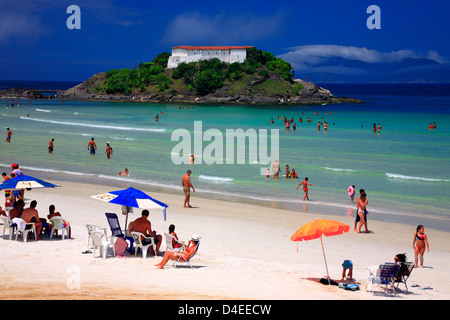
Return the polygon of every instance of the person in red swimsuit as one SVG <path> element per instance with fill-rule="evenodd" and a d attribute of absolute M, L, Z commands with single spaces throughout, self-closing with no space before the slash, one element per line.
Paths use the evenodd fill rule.
<path fill-rule="evenodd" d="M 413 246 L 415 254 L 415 266 L 417 269 L 418 265 L 418 260 L 420 257 L 420 267 L 423 267 L 423 256 L 425 251 L 425 247 L 426 247 L 428 252 L 429 250 L 429 245 L 427 237 L 425 233 L 424 232 L 424 227 L 423 225 L 419 225 L 416 230 L 413 240 Z"/>
<path fill-rule="evenodd" d="M 309 200 L 308 193 L 308 186 L 313 186 L 313 184 L 308 183 L 308 177 L 305 177 L 305 180 L 300 183 L 297 187 L 296 189 L 297 189 L 301 186 L 299 185 L 303 185 L 303 190 L 305 194 L 303 198 L 303 202 L 304 201 L 306 197 L 307 200 Z"/>

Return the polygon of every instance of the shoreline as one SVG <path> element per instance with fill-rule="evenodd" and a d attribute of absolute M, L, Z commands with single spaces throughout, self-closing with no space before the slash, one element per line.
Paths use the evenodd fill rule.
<path fill-rule="evenodd" d="M 343 290 L 335 286 L 325 286 L 317 282 L 326 273 L 319 240 L 295 243 L 289 237 L 302 225 L 316 218 L 315 214 L 307 214 L 280 209 L 201 198 L 192 192 L 192 209 L 182 209 L 183 195 L 152 191 L 151 196 L 168 204 L 167 221 L 163 221 L 161 211 L 151 209 L 150 218 L 153 227 L 160 235 L 167 230 L 169 224 L 175 224 L 179 239 L 186 240 L 194 233 L 202 236 L 202 246 L 192 262 L 194 269 L 188 267 L 172 268 L 169 263 L 163 270 L 155 269 L 154 264 L 160 261 L 160 257 L 103 258 L 81 253 L 87 249 L 87 234 L 85 223 L 91 223 L 109 229 L 104 213 L 111 212 L 118 214 L 122 228 L 125 217 L 119 214 L 120 206 L 109 204 L 88 197 L 92 195 L 110 191 L 116 187 L 61 181 L 51 181 L 62 187 L 51 189 L 35 189 L 25 194 L 27 204 L 36 198 L 40 216 L 46 216 L 48 204 L 54 204 L 64 217 L 69 220 L 72 227 L 72 240 L 59 239 L 23 242 L 1 238 L 0 252 L 3 264 L 4 280 L 0 286 L 1 299 L 133 299 L 159 299 L 182 300 L 188 296 L 206 300 L 215 299 L 306 300 L 317 299 L 340 300 L 404 299 L 411 300 L 450 299 L 448 271 L 450 267 L 450 250 L 446 244 L 449 234 L 426 227 L 425 231 L 429 237 L 431 251 L 425 253 L 425 267 L 413 271 L 408 282 L 409 293 L 401 285 L 396 298 L 384 295 L 373 295 L 365 290 L 366 268 L 392 259 L 395 254 L 406 251 L 409 262 L 414 260 L 411 245 L 414 228 L 400 224 L 372 221 L 370 228 L 373 232 L 369 234 L 356 234 L 350 221 L 342 218 L 337 220 L 351 225 L 350 231 L 342 235 L 323 238 L 329 271 L 332 279 L 339 280 L 342 272 L 341 262 L 345 259 L 351 259 L 354 264 L 354 282 L 360 285 L 360 290 L 355 292 Z M 81 277 L 77 286 L 73 287 L 71 270 L 77 271 Z M 135 209 L 128 221 L 136 220 L 141 210 Z M 335 219 L 334 215 L 320 217 Z M 422 290 L 429 286 L 433 290 Z"/>
<path fill-rule="evenodd" d="M 280 209 L 295 212 L 300 212 L 320 215 L 330 215 L 339 218 L 355 218 L 356 204 L 356 198 L 353 204 L 347 204 L 325 203 L 313 200 L 309 201 L 304 201 L 293 199 L 287 199 L 275 200 L 254 197 L 250 195 L 244 195 L 224 194 L 216 191 L 202 190 L 197 184 L 196 188 L 198 196 L 205 199 L 223 201 L 228 201 L 268 208 Z M 118 188 L 126 188 L 133 185 L 150 190 L 152 192 L 164 193 L 174 195 L 178 195 L 182 194 L 182 188 L 173 186 L 165 186 L 156 182 L 154 185 L 141 183 L 134 181 L 127 181 L 127 178 L 119 179 L 114 177 L 100 176 L 89 176 L 73 175 L 61 173 L 45 172 L 28 168 L 27 167 L 26 171 L 39 172 L 44 179 L 59 181 L 94 184 L 100 186 L 114 186 Z M 450 218 L 446 216 L 420 216 L 416 214 L 408 212 L 386 212 L 382 210 L 375 210 L 372 208 L 368 217 L 369 226 L 372 220 L 383 222 L 391 222 L 401 224 L 406 224 L 414 227 L 421 224 L 437 230 L 447 232 L 450 228 Z"/>

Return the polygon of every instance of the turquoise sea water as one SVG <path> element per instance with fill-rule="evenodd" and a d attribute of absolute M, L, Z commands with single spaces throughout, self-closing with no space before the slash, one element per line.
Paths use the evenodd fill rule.
<path fill-rule="evenodd" d="M 0 170 L 9 173 L 11 163 L 19 163 L 25 172 L 41 178 L 66 179 L 110 184 L 117 187 L 127 185 L 179 192 L 181 178 L 188 168 L 193 171 L 192 180 L 198 196 L 247 202 L 302 211 L 325 211 L 345 215 L 354 215 L 355 204 L 351 205 L 346 188 L 354 183 L 357 189 L 364 188 L 368 194 L 371 217 L 426 217 L 435 216 L 445 220 L 450 219 L 449 205 L 450 183 L 450 85 L 324 85 L 337 96 L 346 95 L 362 99 L 367 103 L 308 106 L 226 106 L 196 105 L 191 108 L 187 105 L 161 104 L 91 102 L 50 100 L 32 101 L 30 107 L 27 100 L 22 100 L 22 107 L 6 108 L 6 100 L 0 106 L 0 123 L 5 136 L 7 126 L 13 131 L 12 144 L 0 143 Z M 176 129 L 187 129 L 194 138 L 194 121 L 202 121 L 202 134 L 208 129 L 217 129 L 225 136 L 227 129 L 269 129 L 279 129 L 279 156 L 282 172 L 287 164 L 299 173 L 299 179 L 268 179 L 259 172 L 268 166 L 258 161 L 248 161 L 248 156 L 245 164 L 205 164 L 211 156 L 202 153 L 211 142 L 203 141 L 202 147 L 194 151 L 197 163 L 176 165 L 171 157 L 178 142 L 170 139 Z M 306 175 L 312 184 L 307 208 L 302 202 L 303 192 L 295 188 Z M 286 132 L 283 121 L 278 116 L 294 119 L 298 129 Z M 95 138 L 98 148 L 96 156 L 89 155 L 87 144 L 91 137 Z M 105 152 L 106 142 L 110 143 L 115 152 L 108 161 Z M 323 119 L 328 123 L 328 130 L 317 130 L 317 123 Z M 48 141 L 55 138 L 55 152 L 48 155 Z M 117 173 L 127 167 L 132 174 L 128 177 L 122 177 Z M 381 124 L 382 132 L 373 134 L 372 123 Z M 428 124 L 437 122 L 437 130 L 428 130 Z M 223 149 L 223 162 L 232 157 Z M 156 124 L 155 117 L 158 113 L 160 119 Z M 271 125 L 271 117 L 276 123 Z"/>

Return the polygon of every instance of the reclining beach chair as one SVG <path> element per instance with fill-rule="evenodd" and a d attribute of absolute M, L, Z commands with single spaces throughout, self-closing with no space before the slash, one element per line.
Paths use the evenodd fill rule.
<path fill-rule="evenodd" d="M 402 283 L 405 285 L 406 289 L 407 293 L 408 292 L 408 288 L 406 282 L 410 275 L 414 267 L 414 263 L 412 262 L 404 262 L 401 266 L 396 278 L 395 281 L 397 284 L 397 288 L 398 288 L 400 283 Z"/>
<path fill-rule="evenodd" d="M 185 247 L 185 242 L 176 240 L 174 236 L 168 233 L 164 233 L 164 235 L 166 243 L 166 251 L 184 251 Z M 178 248 L 173 248 L 173 240 L 174 240 L 182 245 L 182 247 Z"/>
<path fill-rule="evenodd" d="M 384 290 L 388 293 L 391 288 L 395 296 L 396 293 L 394 284 L 398 274 L 400 268 L 400 264 L 390 263 L 385 263 L 380 265 L 375 275 L 370 269 L 367 269 L 370 273 L 366 286 L 366 291 L 368 291 L 368 285 L 370 282 L 372 290 L 371 290 L 374 295 L 374 285 L 385 286 Z"/>
<path fill-rule="evenodd" d="M 126 237 L 121 228 L 119 222 L 117 215 L 114 213 L 105 213 L 107 220 L 111 230 L 112 237 L 118 238 L 122 238 L 130 242 L 130 248 L 129 252 L 131 253 L 133 249 L 133 243 L 134 241 L 132 237 Z"/>
<path fill-rule="evenodd" d="M 193 268 L 193 266 L 190 261 L 195 256 L 199 249 L 200 243 L 200 241 L 199 241 L 196 246 L 194 254 L 190 256 L 190 258 L 186 260 L 184 257 L 185 256 L 178 256 L 180 257 L 176 260 L 174 260 L 172 265 L 176 268 L 179 262 L 180 263 L 186 263 L 191 267 L 189 268 Z"/>
<path fill-rule="evenodd" d="M 153 237 L 145 237 L 143 233 L 132 231 L 131 234 L 133 238 L 134 242 L 135 252 L 135 256 L 137 256 L 137 252 L 138 248 L 140 248 L 142 252 L 142 258 L 146 258 L 148 250 L 149 247 L 152 246 L 154 251 L 155 256 L 156 254 L 156 245 Z M 150 244 L 144 245 L 142 242 L 142 238 L 147 239 L 145 240 L 150 240 Z"/>

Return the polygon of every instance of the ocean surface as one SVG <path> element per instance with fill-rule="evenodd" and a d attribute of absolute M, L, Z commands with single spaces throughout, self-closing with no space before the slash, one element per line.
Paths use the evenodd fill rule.
<path fill-rule="evenodd" d="M 435 218 L 437 228 L 449 231 L 450 211 L 450 84 L 319 84 L 338 96 L 347 96 L 364 100 L 364 104 L 340 104 L 307 106 L 199 105 L 95 102 L 46 100 L 21 100 L 21 107 L 9 107 L 10 101 L 0 101 L 0 121 L 5 139 L 7 126 L 13 131 L 11 144 L 0 142 L 0 170 L 10 173 L 11 163 L 18 163 L 25 173 L 44 179 L 55 179 L 107 184 L 114 190 L 129 186 L 172 192 L 181 193 L 181 178 L 189 168 L 193 171 L 191 179 L 196 191 L 191 202 L 194 206 L 196 196 L 233 201 L 254 203 L 306 213 L 328 213 L 349 217 L 355 214 L 355 203 L 351 204 L 347 191 L 349 185 L 365 189 L 369 200 L 369 218 L 408 223 L 415 225 Z M 227 130 L 255 130 L 260 138 L 262 130 L 268 130 L 267 157 L 272 150 L 271 129 L 278 130 L 279 158 L 281 173 L 278 180 L 260 175 L 269 166 L 254 151 L 257 146 L 248 142 L 236 146 L 246 152 L 244 164 L 238 164 L 237 149 L 234 155 L 225 148 L 217 148 L 221 136 L 225 142 Z M 309 201 L 302 202 L 303 191 L 295 189 L 305 176 L 310 178 Z M 299 180 L 283 178 L 286 165 L 298 172 Z M 90 155 L 86 145 L 93 136 L 98 148 L 95 156 Z M 297 129 L 286 131 L 282 118 L 294 119 Z M 114 152 L 110 160 L 105 155 L 106 142 L 110 143 Z M 192 149 L 180 154 L 181 143 L 187 146 L 190 136 Z M 317 121 L 329 123 L 327 131 L 317 129 Z M 48 154 L 48 143 L 54 137 L 54 154 Z M 125 177 L 117 174 L 127 167 L 132 175 Z M 373 123 L 382 125 L 381 132 L 373 133 Z M 183 140 L 172 139 L 172 134 L 185 133 Z M 195 164 L 188 164 L 189 153 L 194 153 Z M 3 80 L 2 85 L 10 88 L 15 85 Z M 63 89 L 74 84 L 61 83 L 59 88 Z M 431 130 L 427 126 L 435 122 L 438 128 Z M 214 139 L 204 136 L 205 132 L 213 133 Z M 194 121 L 202 127 L 194 132 Z M 174 159 L 181 159 L 187 163 L 174 163 Z M 34 87 L 41 88 L 38 83 L 33 83 Z"/>

